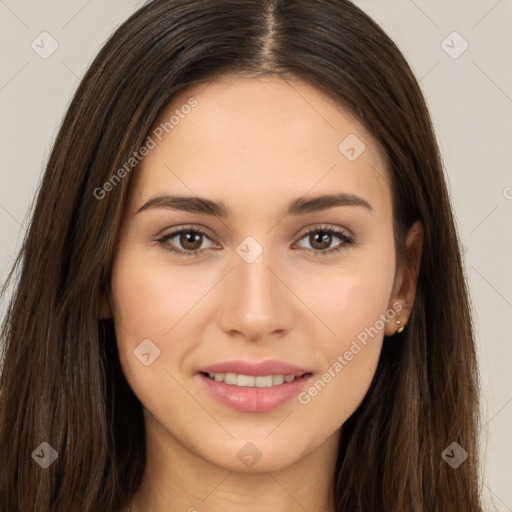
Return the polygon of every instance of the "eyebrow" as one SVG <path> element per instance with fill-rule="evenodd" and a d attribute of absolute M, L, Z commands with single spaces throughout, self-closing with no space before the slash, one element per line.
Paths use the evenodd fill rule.
<path fill-rule="evenodd" d="M 230 218 L 232 215 L 230 210 L 222 201 L 218 202 L 195 196 L 158 195 L 150 199 L 139 208 L 137 213 L 150 209 L 161 208 L 183 211 L 194 213 L 200 213 L 222 218 Z M 357 206 L 362 207 L 373 213 L 374 210 L 370 204 L 362 198 L 352 194 L 342 193 L 337 194 L 323 195 L 310 198 L 301 197 L 291 202 L 287 210 L 287 214 L 294 215 L 300 215 L 313 212 L 322 211 L 333 207 L 344 206 Z"/>

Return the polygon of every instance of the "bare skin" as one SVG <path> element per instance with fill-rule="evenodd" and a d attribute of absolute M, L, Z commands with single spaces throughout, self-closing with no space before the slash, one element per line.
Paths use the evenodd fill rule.
<path fill-rule="evenodd" d="M 130 505 L 132 512 L 186 512 L 333 511 L 332 484 L 340 429 L 364 398 L 376 370 L 384 336 L 392 336 L 407 321 L 413 305 L 418 263 L 395 268 L 391 195 L 384 153 L 356 119 L 316 89 L 298 81 L 226 75 L 213 82 L 192 87 L 173 99 L 155 125 L 167 120 L 193 96 L 197 103 L 149 153 L 134 173 L 123 225 L 120 231 L 113 266 L 111 302 L 103 301 L 102 316 L 114 318 L 119 352 L 127 380 L 144 407 L 148 459 L 143 481 Z M 301 395 L 268 412 L 247 412 L 233 409 L 211 396 L 197 372 L 201 366 L 235 359 L 258 361 L 276 359 L 312 369 L 314 377 Z M 160 207 L 139 209 L 150 199 L 162 194 L 195 196 L 223 202 L 232 213 L 226 218 Z M 285 214 L 291 201 L 335 193 L 353 194 L 372 206 L 346 205 L 300 214 Z M 134 356 L 134 350 L 147 338 L 161 353 L 148 367 Z M 419 262 L 422 244 L 421 224 L 414 224 L 407 239 L 408 252 Z M 362 331 L 373 326 L 378 332 L 349 359 L 345 355 Z M 244 446 L 261 459 L 249 468 L 239 453 Z M 188 238 L 178 235 L 161 242 L 156 241 L 180 226 L 190 227 Z M 319 391 L 308 393 L 308 389 L 330 369 L 330 380 Z M 338 145 L 353 133 L 366 147 L 349 144 L 348 153 Z M 250 251 L 263 250 L 251 263 L 236 251 L 241 245 Z M 350 244 L 335 235 L 322 234 L 325 227 L 336 229 L 355 240 Z M 170 253 L 169 246 L 182 251 L 200 250 L 196 256 Z M 394 312 L 383 324 L 377 321 L 388 311 Z M 340 356 L 345 362 L 341 370 L 333 369 Z M 245 246 L 246 237 L 252 237 L 257 245 Z M 194 239 L 195 227 L 207 233 Z"/>

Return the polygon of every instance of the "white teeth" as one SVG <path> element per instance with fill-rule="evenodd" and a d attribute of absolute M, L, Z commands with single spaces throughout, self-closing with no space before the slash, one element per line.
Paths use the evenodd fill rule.
<path fill-rule="evenodd" d="M 224 382 L 227 384 L 233 385 L 237 385 L 237 375 L 233 373 L 226 373 L 224 378 Z"/>
<path fill-rule="evenodd" d="M 261 388 L 268 387 L 272 387 L 273 385 L 273 377 L 274 376 L 271 375 L 267 376 L 257 376 L 255 379 L 255 386 Z"/>
<path fill-rule="evenodd" d="M 296 377 L 293 375 L 282 375 L 284 374 L 261 376 L 252 376 L 230 373 L 208 373 L 209 378 L 218 382 L 224 382 L 227 384 L 242 387 L 255 387 L 262 388 L 271 387 L 294 381 Z"/>
<path fill-rule="evenodd" d="M 282 375 L 277 375 L 273 376 L 273 385 L 279 385 L 283 383 L 284 381 L 284 376 Z"/>
<path fill-rule="evenodd" d="M 236 384 L 237 386 L 246 387 L 254 387 L 256 378 L 254 376 L 238 375 L 237 378 Z"/>

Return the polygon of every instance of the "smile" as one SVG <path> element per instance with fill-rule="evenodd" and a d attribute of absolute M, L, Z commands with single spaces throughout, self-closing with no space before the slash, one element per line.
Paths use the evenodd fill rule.
<path fill-rule="evenodd" d="M 280 385 L 286 382 L 287 383 L 293 382 L 297 377 L 293 375 L 286 375 L 282 374 L 261 376 L 254 376 L 231 373 L 207 373 L 209 378 L 218 382 L 223 382 L 229 385 L 243 387 L 248 387 L 267 388 Z"/>
<path fill-rule="evenodd" d="M 262 375 L 250 376 L 245 374 L 201 372 L 196 374 L 203 386 L 214 399 L 229 408 L 243 412 L 258 413 L 270 412 L 294 400 L 313 377 L 312 373 L 307 373 L 297 376 L 289 374 Z"/>

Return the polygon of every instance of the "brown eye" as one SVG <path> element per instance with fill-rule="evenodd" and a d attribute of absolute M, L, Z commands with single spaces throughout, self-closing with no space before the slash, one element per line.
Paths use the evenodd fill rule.
<path fill-rule="evenodd" d="M 302 236 L 301 240 L 306 239 L 315 255 L 328 255 L 341 250 L 355 243 L 354 237 L 350 236 L 343 231 L 330 227 L 324 227 L 308 231 Z M 341 242 L 332 248 L 331 245 L 336 238 Z"/>
<path fill-rule="evenodd" d="M 309 235 L 309 241 L 313 249 L 318 250 L 323 250 L 328 249 L 332 241 L 332 235 L 328 233 L 319 231 Z"/>
<path fill-rule="evenodd" d="M 178 235 L 179 239 L 179 244 L 185 249 L 193 251 L 199 249 L 201 245 L 203 235 L 195 232 L 190 231 L 188 232 L 183 232 Z"/>
<path fill-rule="evenodd" d="M 193 255 L 198 255 L 204 249 L 211 248 L 213 244 L 209 246 L 201 248 L 201 245 L 204 243 L 205 239 L 209 240 L 208 235 L 199 229 L 195 228 L 181 227 L 166 235 L 156 241 L 167 250 L 173 253 L 186 256 Z"/>

